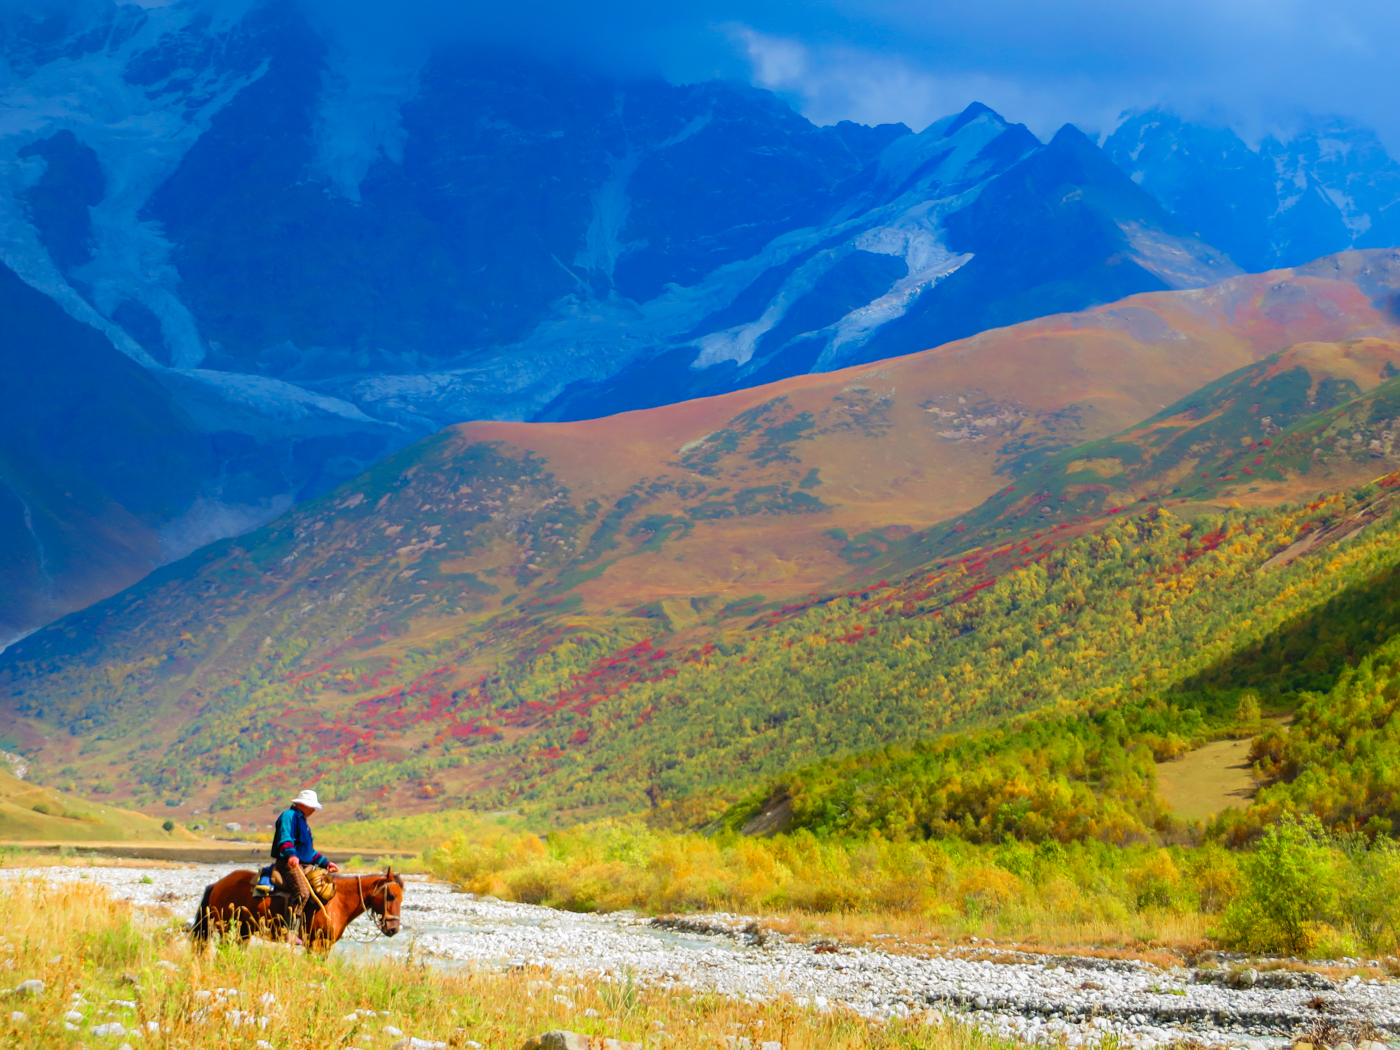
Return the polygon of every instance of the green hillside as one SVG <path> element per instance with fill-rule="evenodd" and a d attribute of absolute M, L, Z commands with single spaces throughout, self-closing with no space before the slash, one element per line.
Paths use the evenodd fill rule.
<path fill-rule="evenodd" d="M 1259 645 L 1279 626 L 1351 585 L 1392 568 L 1400 559 L 1400 537 L 1391 490 L 1334 497 L 1293 511 L 1237 511 L 1187 524 L 1165 510 L 1122 521 L 1058 548 L 1050 543 L 975 551 L 914 578 L 776 616 L 733 646 L 683 658 L 674 676 L 621 690 L 587 720 L 572 719 L 544 739 L 557 749 L 522 758 L 515 782 L 527 785 L 487 799 L 498 806 L 516 798 L 550 805 L 651 807 L 729 788 L 733 783 L 790 767 L 795 756 L 848 753 L 988 722 L 1052 704 L 1071 707 L 1154 697 L 1233 653 Z M 1329 533 L 1341 541 L 1357 516 L 1372 522 L 1356 538 L 1314 547 L 1311 554 L 1265 572 L 1262 565 L 1304 535 Z M 565 750 L 565 733 L 584 730 L 589 748 Z"/>
<path fill-rule="evenodd" d="M 0 841 L 11 842 L 58 841 L 65 842 L 133 840 L 147 842 L 196 839 L 195 835 L 179 826 L 168 832 L 162 827 L 162 822 L 142 814 L 103 803 L 78 798 L 70 794 L 21 780 L 6 772 L 0 770 Z"/>
<path fill-rule="evenodd" d="M 1210 832 L 1238 845 L 1250 841 L 1282 816 L 1316 817 L 1327 827 L 1395 837 L 1400 831 L 1400 625 L 1392 614 L 1400 585 L 1393 569 L 1353 586 L 1297 622 L 1283 624 L 1260 643 L 1179 687 L 1148 698 L 1128 696 L 1078 711 L 1042 713 L 985 731 L 951 735 L 815 764 L 780 775 L 725 815 L 723 826 L 753 832 L 809 830 L 820 835 L 877 836 L 897 840 L 954 837 L 993 845 L 1009 837 L 1035 842 L 1095 839 L 1122 842 L 1180 835 L 1182 827 L 1157 792 L 1156 765 L 1220 736 L 1254 737 L 1249 756 L 1261 787 L 1252 801 L 1215 819 Z M 1292 713 L 1289 725 L 1261 719 L 1259 697 L 1239 681 L 1262 682 L 1264 710 Z M 1331 683 L 1318 692 L 1269 691 L 1268 685 L 1295 686 L 1298 664 L 1304 681 Z M 1384 631 L 1389 639 L 1357 661 L 1352 657 L 1358 637 L 1369 641 Z"/>
<path fill-rule="evenodd" d="M 525 810 L 530 820 L 560 823 L 608 813 L 648 812 L 659 822 L 694 827 L 794 766 L 902 745 L 932 767 L 966 760 L 954 742 L 916 743 L 1048 708 L 1064 715 L 1063 750 L 1019 759 L 955 804 L 923 799 L 912 813 L 879 817 L 911 829 L 967 825 L 972 838 L 1008 829 L 999 796 L 1017 776 L 1065 775 L 1069 794 L 1026 809 L 1026 826 L 1148 832 L 1165 820 L 1128 738 L 1142 732 L 1198 742 L 1210 728 L 1161 699 L 1191 681 L 1215 691 L 1264 686 L 1248 661 L 1307 636 L 1310 615 L 1390 581 L 1400 563 L 1393 474 L 1360 486 L 1393 465 L 1390 438 L 1400 406 L 1397 345 L 1368 339 L 1293 347 L 1229 375 L 1124 433 L 1045 458 L 969 516 L 921 532 L 831 535 L 848 573 L 791 600 L 686 598 L 589 611 L 568 586 L 622 557 L 650 557 L 701 526 L 641 514 L 651 489 L 634 491 L 614 507 L 578 503 L 534 455 L 444 434 L 385 461 L 352 484 L 243 539 L 216 544 L 118 597 L 26 639 L 0 663 L 0 689 L 16 735 L 49 736 L 38 771 L 150 807 L 168 801 L 255 818 L 290 790 L 313 783 L 332 802 L 331 821 L 451 810 Z M 1384 639 L 1390 599 L 1380 598 L 1365 624 L 1322 629 L 1337 652 L 1353 658 Z M 793 427 L 779 420 L 736 445 L 744 461 L 793 455 Z M 1074 719 L 1101 719 L 1126 755 L 1093 755 Z M 1324 676 L 1267 683 L 1267 693 L 1331 684 Z M 492 577 L 460 570 L 508 554 Z M 1042 743 L 1008 739 L 1005 748 L 1030 756 Z M 1117 802 L 1094 783 L 1121 778 Z M 1111 709 L 1136 710 L 1120 733 Z"/>

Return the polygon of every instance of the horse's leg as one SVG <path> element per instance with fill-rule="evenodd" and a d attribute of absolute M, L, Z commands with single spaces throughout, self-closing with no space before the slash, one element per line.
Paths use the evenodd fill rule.
<path fill-rule="evenodd" d="M 228 932 L 231 923 L 236 923 L 237 903 L 235 895 L 225 883 L 226 879 L 208 887 L 200 906 L 200 915 L 192 931 L 197 945 L 205 945 L 214 935 L 223 936 Z"/>
<path fill-rule="evenodd" d="M 246 944 L 256 930 L 255 912 L 258 904 L 252 893 L 257 877 L 257 872 L 239 871 L 229 874 L 230 886 L 229 930 L 239 941 Z"/>

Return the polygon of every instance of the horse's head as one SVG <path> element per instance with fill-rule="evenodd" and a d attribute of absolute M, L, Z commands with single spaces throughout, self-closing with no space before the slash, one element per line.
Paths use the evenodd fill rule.
<path fill-rule="evenodd" d="M 374 880 L 373 888 L 367 896 L 366 903 L 375 914 L 377 923 L 381 931 L 388 936 L 393 936 L 399 931 L 401 922 L 400 911 L 404 893 L 404 884 L 401 876 L 394 874 L 390 866 L 385 873 Z"/>

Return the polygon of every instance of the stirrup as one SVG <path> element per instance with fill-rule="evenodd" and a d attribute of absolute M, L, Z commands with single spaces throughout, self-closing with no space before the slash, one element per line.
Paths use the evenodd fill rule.
<path fill-rule="evenodd" d="M 255 899 L 267 898 L 272 894 L 273 888 L 270 882 L 264 882 L 258 881 L 253 888 L 252 894 Z"/>

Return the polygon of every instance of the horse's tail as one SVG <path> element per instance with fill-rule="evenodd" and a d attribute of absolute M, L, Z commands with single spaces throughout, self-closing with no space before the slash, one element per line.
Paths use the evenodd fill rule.
<path fill-rule="evenodd" d="M 190 934 L 197 946 L 203 946 L 208 940 L 210 936 L 210 903 L 214 884 L 209 884 L 204 891 L 194 922 L 190 929 Z"/>

